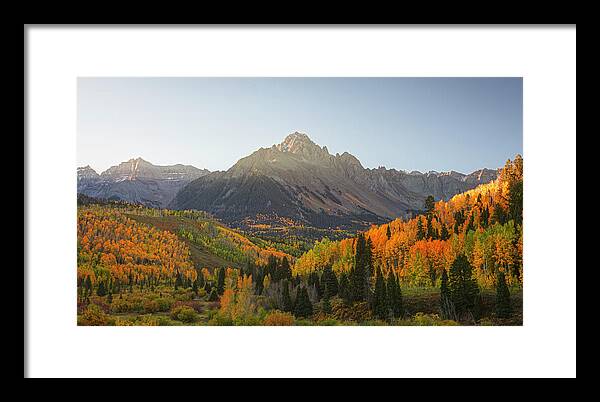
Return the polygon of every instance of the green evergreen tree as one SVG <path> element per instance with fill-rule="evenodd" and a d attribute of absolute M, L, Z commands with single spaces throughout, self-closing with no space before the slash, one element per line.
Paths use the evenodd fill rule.
<path fill-rule="evenodd" d="M 386 288 L 385 281 L 379 269 L 376 269 L 375 289 L 373 297 L 372 305 L 372 309 L 376 317 L 380 319 L 385 320 L 389 318 L 389 307 Z"/>
<path fill-rule="evenodd" d="M 219 296 L 216 287 L 212 287 L 211 291 L 209 295 L 208 301 L 209 301 L 213 302 L 218 300 Z"/>
<path fill-rule="evenodd" d="M 85 281 L 85 287 L 86 291 L 85 293 L 86 297 L 91 293 L 92 289 L 92 283 L 89 275 L 87 275 Z"/>
<path fill-rule="evenodd" d="M 435 207 L 435 201 L 433 196 L 431 195 L 429 195 L 425 200 L 424 204 L 425 210 L 428 216 L 432 215 L 434 211 Z"/>
<path fill-rule="evenodd" d="M 339 287 L 338 283 L 337 278 L 331 267 L 332 266 L 326 266 L 323 271 L 321 278 L 321 284 L 323 287 L 327 286 L 329 290 L 330 297 L 337 295 L 339 291 Z"/>
<path fill-rule="evenodd" d="M 307 288 L 302 286 L 297 293 L 296 301 L 294 311 L 294 316 L 304 318 L 311 316 L 313 313 L 313 307 L 308 295 Z"/>
<path fill-rule="evenodd" d="M 434 230 L 432 224 L 432 219 L 431 215 L 428 215 L 426 219 L 426 237 L 427 239 L 431 239 L 434 238 Z"/>
<path fill-rule="evenodd" d="M 494 207 L 494 211 L 492 215 L 492 221 L 495 222 L 499 223 L 503 225 L 503 224 L 507 223 L 508 220 L 506 211 L 502 207 L 501 205 L 497 204 Z"/>
<path fill-rule="evenodd" d="M 363 234 L 359 233 L 357 237 L 356 242 L 354 261 L 354 265 L 351 270 L 349 279 L 350 285 L 350 300 L 353 302 L 358 302 L 366 300 L 364 280 L 366 276 L 365 257 L 366 242 Z"/>
<path fill-rule="evenodd" d="M 508 220 L 513 219 L 516 225 L 521 225 L 523 218 L 523 180 L 515 181 L 509 184 L 509 189 L 508 212 Z"/>
<path fill-rule="evenodd" d="M 281 268 L 282 272 L 281 277 L 282 275 L 282 279 L 291 279 L 292 277 L 292 273 L 290 265 L 288 260 L 286 256 L 284 256 L 282 260 L 282 264 Z"/>
<path fill-rule="evenodd" d="M 444 319 L 456 319 L 454 306 L 453 306 L 450 295 L 450 291 L 448 285 L 448 275 L 445 269 L 442 272 L 440 286 L 440 307 L 441 317 Z"/>
<path fill-rule="evenodd" d="M 473 319 L 478 319 L 479 305 L 479 289 L 475 280 L 472 276 L 472 268 L 467 258 L 464 254 L 459 254 L 450 267 L 450 271 L 448 277 L 448 287 L 451 301 L 459 318 L 469 314 Z"/>
<path fill-rule="evenodd" d="M 450 237 L 450 235 L 447 227 L 445 223 L 442 223 L 442 226 L 440 235 L 440 239 L 443 240 L 448 240 Z"/>
<path fill-rule="evenodd" d="M 217 287 L 216 285 L 218 295 L 222 295 L 224 291 L 225 283 L 225 268 L 219 268 L 217 274 Z"/>
<path fill-rule="evenodd" d="M 351 303 L 351 296 L 350 287 L 349 283 L 348 278 L 345 272 L 342 272 L 340 275 L 339 286 L 339 290 L 338 294 L 344 301 L 347 304 Z"/>
<path fill-rule="evenodd" d="M 367 295 L 370 288 L 369 282 L 371 277 L 374 275 L 373 252 L 373 245 L 370 237 L 366 239 L 364 258 L 365 274 L 365 292 Z"/>
<path fill-rule="evenodd" d="M 104 281 L 100 281 L 96 292 L 98 296 L 102 297 L 106 295 L 107 294 L 106 289 L 104 283 Z"/>
<path fill-rule="evenodd" d="M 510 299 L 510 293 L 506 281 L 504 273 L 499 270 L 497 274 L 496 287 L 496 313 L 497 317 L 502 318 L 509 318 L 512 313 Z"/>
<path fill-rule="evenodd" d="M 290 298 L 289 285 L 288 280 L 284 280 L 280 283 L 282 283 L 282 310 L 286 312 L 291 312 L 293 308 L 291 297 Z"/>
<path fill-rule="evenodd" d="M 325 285 L 323 297 L 322 302 L 322 310 L 325 314 L 329 314 L 331 313 L 330 294 L 329 289 L 327 285 Z"/>
<path fill-rule="evenodd" d="M 389 223 L 387 226 L 386 232 L 386 236 L 388 240 L 391 238 L 391 231 Z"/>
<path fill-rule="evenodd" d="M 393 318 L 402 318 L 403 314 L 403 302 L 402 295 L 398 280 L 393 272 L 388 275 L 387 284 L 387 291 L 388 299 Z"/>
<path fill-rule="evenodd" d="M 490 208 L 486 207 L 481 211 L 480 218 L 480 223 L 483 229 L 487 228 L 489 224 L 489 220 L 490 216 L 489 209 Z"/>
<path fill-rule="evenodd" d="M 417 218 L 417 230 L 416 239 L 419 240 L 423 240 L 425 237 L 425 232 L 423 226 L 422 220 L 420 216 L 418 217 Z"/>

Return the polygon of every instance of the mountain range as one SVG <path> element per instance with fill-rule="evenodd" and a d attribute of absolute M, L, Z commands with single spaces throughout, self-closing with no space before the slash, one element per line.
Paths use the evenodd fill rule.
<path fill-rule="evenodd" d="M 99 174 L 89 166 L 79 167 L 77 171 L 77 189 L 78 193 L 97 198 L 109 200 L 120 200 L 147 205 L 151 207 L 164 208 L 171 202 L 179 190 L 192 181 L 211 172 L 205 169 L 199 169 L 192 166 L 179 164 L 168 166 L 157 166 L 140 158 L 128 160 L 110 168 Z"/>
<path fill-rule="evenodd" d="M 498 170 L 483 169 L 467 174 L 456 172 L 408 172 L 380 167 L 376 169 L 364 168 L 359 160 L 348 152 L 332 155 L 326 147 L 317 145 L 304 133 L 294 132 L 286 137 L 282 143 L 260 149 L 240 160 L 228 170 L 204 174 L 183 187 L 168 205 L 171 209 L 197 209 L 207 211 L 235 226 L 253 217 L 260 216 L 267 221 L 283 217 L 299 223 L 319 227 L 363 227 L 372 223 L 382 223 L 394 218 L 411 216 L 422 209 L 426 197 L 431 194 L 437 200 L 447 200 L 452 196 L 493 180 L 497 177 Z"/>
<path fill-rule="evenodd" d="M 187 165 L 157 166 L 140 158 L 130 159 L 99 174 L 88 166 L 77 168 L 78 193 L 92 197 L 110 200 L 122 200 L 160 208 L 205 210 L 233 226 L 242 226 L 246 223 L 264 223 L 283 218 L 297 223 L 318 227 L 363 227 L 373 223 L 382 223 L 398 217 L 409 217 L 422 210 L 425 198 L 430 194 L 437 200 L 446 200 L 455 195 L 496 179 L 499 170 L 483 169 L 467 174 L 456 172 L 409 172 L 381 167 L 375 169 L 365 168 L 357 158 L 348 152 L 330 154 L 326 146 L 318 146 L 304 133 L 294 132 L 286 137 L 282 143 L 266 148 L 262 148 L 241 159 L 228 170 L 212 172 Z"/>

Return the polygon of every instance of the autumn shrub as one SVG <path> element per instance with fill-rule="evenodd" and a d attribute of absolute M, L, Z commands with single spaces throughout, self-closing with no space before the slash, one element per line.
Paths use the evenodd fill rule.
<path fill-rule="evenodd" d="M 172 304 L 172 308 L 174 308 L 180 306 L 186 306 L 192 308 L 198 313 L 202 313 L 204 309 L 202 303 L 201 303 L 197 301 L 188 300 L 184 301 L 176 301 Z"/>
<path fill-rule="evenodd" d="M 77 321 L 78 325 L 85 326 L 104 326 L 113 324 L 114 322 L 100 307 L 94 304 L 90 304 L 83 313 L 79 316 Z"/>
<path fill-rule="evenodd" d="M 115 298 L 112 303 L 111 306 L 111 312 L 114 313 L 123 313 L 134 312 L 135 308 L 134 304 L 130 301 L 127 299 L 121 299 Z"/>
<path fill-rule="evenodd" d="M 104 313 L 109 313 L 110 311 L 110 305 L 103 300 L 104 299 L 97 297 L 95 297 L 91 299 L 91 304 L 98 306 Z"/>
<path fill-rule="evenodd" d="M 193 294 L 193 292 L 183 289 L 179 289 L 173 292 L 173 298 L 177 301 L 183 301 L 192 300 Z"/>
<path fill-rule="evenodd" d="M 332 318 L 325 318 L 325 319 L 318 321 L 316 324 L 320 326 L 335 326 L 344 325 L 344 323 Z"/>
<path fill-rule="evenodd" d="M 197 315 L 194 309 L 190 307 L 181 305 L 183 306 L 177 306 L 172 309 L 170 315 L 172 319 L 187 323 L 191 323 L 195 321 L 197 317 Z"/>
<path fill-rule="evenodd" d="M 330 315 L 333 318 L 340 321 L 348 321 L 363 322 L 372 319 L 372 314 L 367 302 L 355 303 L 351 305 L 346 305 L 342 299 L 336 297 L 331 299 L 331 305 L 332 311 Z"/>
<path fill-rule="evenodd" d="M 213 311 L 215 312 L 209 313 L 209 317 L 208 325 L 213 326 L 229 326 L 233 325 L 233 321 L 230 315 L 228 314 L 224 314 L 218 311 Z"/>
<path fill-rule="evenodd" d="M 85 301 L 79 300 L 77 302 L 77 314 L 83 314 L 83 313 L 86 309 L 88 305 Z"/>
<path fill-rule="evenodd" d="M 220 308 L 220 303 L 217 301 L 213 302 L 206 302 L 204 305 L 205 309 L 208 310 L 216 310 Z"/>
<path fill-rule="evenodd" d="M 291 326 L 295 324 L 295 319 L 293 315 L 289 313 L 284 312 L 277 310 L 269 312 L 262 323 L 267 326 Z"/>
<path fill-rule="evenodd" d="M 151 315 L 143 315 L 136 318 L 135 325 L 142 326 L 156 326 L 160 325 L 159 322 L 158 318 Z"/>
<path fill-rule="evenodd" d="M 135 320 L 130 319 L 126 318 L 119 317 L 115 318 L 114 325 L 117 326 L 135 326 Z"/>
<path fill-rule="evenodd" d="M 154 313 L 160 311 L 160 307 L 158 303 L 154 300 L 145 300 L 143 303 L 143 309 L 145 313 Z"/>
<path fill-rule="evenodd" d="M 262 325 L 263 321 L 258 315 L 245 315 L 240 317 L 236 317 L 233 322 L 233 325 L 238 326 L 257 326 Z"/>
<path fill-rule="evenodd" d="M 160 297 L 154 300 L 157 303 L 158 307 L 158 311 L 162 312 L 166 312 L 170 310 L 174 302 L 174 300 L 170 298 L 164 297 Z"/>
<path fill-rule="evenodd" d="M 421 326 L 454 326 L 459 324 L 454 321 L 441 319 L 438 314 L 427 314 L 418 312 L 411 320 L 412 325 Z"/>

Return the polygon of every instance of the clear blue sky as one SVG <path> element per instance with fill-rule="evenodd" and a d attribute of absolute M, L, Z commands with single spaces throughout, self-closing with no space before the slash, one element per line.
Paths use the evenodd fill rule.
<path fill-rule="evenodd" d="M 281 142 L 287 134 L 296 131 L 306 132 L 318 145 L 326 145 L 331 153 L 348 151 L 358 157 L 365 167 L 384 167 L 408 170 L 439 171 L 455 170 L 466 173 L 484 167 L 495 168 L 522 151 L 522 78 L 78 78 L 78 119 L 77 158 L 79 166 L 90 165 L 99 172 L 130 158 L 140 157 L 159 165 L 181 163 L 211 170 L 226 170 L 238 160 L 257 149 Z"/>

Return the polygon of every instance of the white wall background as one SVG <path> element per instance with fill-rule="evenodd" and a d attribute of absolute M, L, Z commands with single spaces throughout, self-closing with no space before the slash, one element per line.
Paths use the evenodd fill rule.
<path fill-rule="evenodd" d="M 574 28 L 341 28 L 180 28 L 176 29 L 144 28 L 57 28 L 31 27 L 28 32 L 28 202 L 27 331 L 29 376 L 165 376 L 169 377 L 258 376 L 371 376 L 375 377 L 534 376 L 576 376 L 575 144 L 576 126 L 576 32 Z M 525 246 L 524 327 L 247 327 L 76 327 L 76 155 L 76 78 L 83 76 L 522 76 L 524 80 Z M 570 215 L 556 214 L 557 204 Z M 355 353 L 358 344 L 364 353 Z"/>

